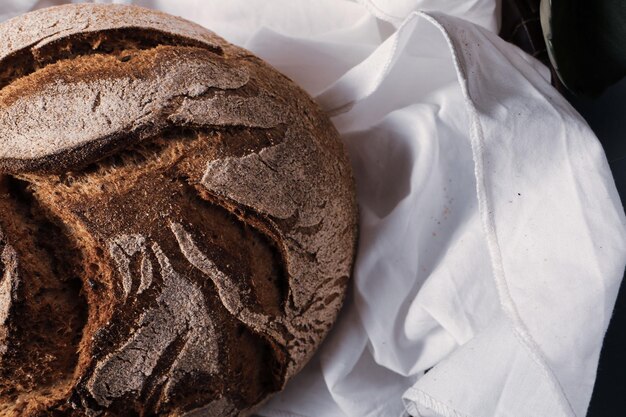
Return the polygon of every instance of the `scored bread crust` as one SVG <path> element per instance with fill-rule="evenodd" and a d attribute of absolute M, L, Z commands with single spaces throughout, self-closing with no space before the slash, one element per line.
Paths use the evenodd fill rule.
<path fill-rule="evenodd" d="M 229 44 L 211 32 L 191 22 L 156 11 L 131 6 L 121 7 L 83 4 L 62 6 L 39 10 L 13 19 L 0 26 L 0 37 L 7 40 L 0 45 L 0 66 L 11 72 L 4 77 L 11 79 L 11 74 L 21 79 L 20 68 L 39 69 L 37 81 L 29 79 L 17 86 L 4 86 L 0 106 L 5 108 L 0 121 L 0 168 L 11 171 L 51 165 L 62 170 L 73 152 L 85 145 L 83 151 L 107 141 L 107 137 L 121 130 L 135 131 L 150 124 L 158 123 L 159 114 L 154 111 L 172 99 L 197 96 L 212 88 L 224 89 L 241 87 L 247 81 L 224 59 L 218 60 L 221 55 L 231 59 L 248 53 Z M 45 67 L 50 59 L 49 54 L 60 55 L 58 49 L 69 46 L 62 43 L 90 35 L 98 42 L 97 34 L 120 30 L 129 31 L 156 31 L 160 35 L 169 35 L 168 42 L 172 44 L 194 45 L 216 53 L 216 61 L 208 61 L 212 71 L 201 67 L 203 63 L 200 59 L 172 56 L 169 61 L 161 62 L 151 80 L 131 79 L 132 85 L 107 84 L 108 74 L 103 70 L 91 84 L 79 85 L 80 76 L 74 73 L 75 68 L 56 68 L 66 79 L 56 80 L 63 83 L 44 87 L 47 83 Z M 25 118 L 25 112 L 43 110 L 42 118 Z M 66 89 L 65 84 L 70 82 L 84 88 Z M 58 105 L 48 106 L 49 101 Z M 183 85 L 173 84 L 182 81 Z"/>
<path fill-rule="evenodd" d="M 7 40 L 0 49 L 0 370 L 0 414 L 11 415 L 161 415 L 246 416 L 302 368 L 329 330 L 343 302 L 356 246 L 356 208 L 350 166 L 335 129 L 317 105 L 298 86 L 257 58 L 194 23 L 138 7 L 84 4 L 43 9 L 0 25 L 0 37 Z M 259 376 L 244 368 L 243 374 L 265 379 L 253 386 L 270 388 L 232 398 L 227 393 L 251 382 L 237 380 L 213 358 L 253 357 L 258 346 L 266 346 L 272 360 L 271 377 Z M 193 402 L 175 387 L 199 369 L 217 381 L 211 395 L 194 393 Z M 51 336 L 49 327 L 57 326 L 56 318 L 29 327 L 19 321 L 27 315 L 43 314 L 45 307 L 75 318 L 61 337 Z M 48 247 L 33 231 L 41 223 L 64 238 L 60 246 L 73 252 Z M 240 327 L 253 347 L 237 346 L 231 334 L 221 334 L 214 322 Z M 17 369 L 34 354 L 49 358 L 41 367 Z M 18 351 L 31 338 L 42 338 L 48 348 L 37 345 Z M 235 254 L 240 234 L 253 243 L 238 243 L 251 256 Z M 258 276 L 280 276 L 286 282 L 269 285 Z M 72 289 L 64 275 L 76 275 L 81 290 Z M 48 287 L 63 295 L 55 301 L 44 295 Z M 202 241 L 214 229 L 221 239 Z M 34 276 L 42 277 L 44 284 L 33 284 Z M 156 195 L 151 206 L 147 189 Z M 231 377 L 214 376 L 223 371 Z"/>
<path fill-rule="evenodd" d="M 237 49 L 212 32 L 199 25 L 184 19 L 154 10 L 132 6 L 118 7 L 111 7 L 103 5 L 78 4 L 53 7 L 38 10 L 22 15 L 3 23 L 0 28 L 0 32 L 3 42 L 0 46 L 0 62 L 8 58 L 17 51 L 28 48 L 34 55 L 41 54 L 45 46 L 72 35 L 82 34 L 114 29 L 133 28 L 145 30 L 153 30 L 194 40 L 216 50 L 223 48 L 230 49 Z"/>

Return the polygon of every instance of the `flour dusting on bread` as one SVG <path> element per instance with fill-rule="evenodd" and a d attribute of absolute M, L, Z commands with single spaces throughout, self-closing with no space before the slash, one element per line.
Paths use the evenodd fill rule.
<path fill-rule="evenodd" d="M 0 110 L 0 415 L 27 417 L 130 416 L 246 417 L 282 388 L 307 363 L 334 323 L 344 299 L 356 248 L 356 205 L 349 163 L 336 130 L 316 103 L 294 83 L 255 56 L 195 24 L 165 14 L 130 6 L 84 4 L 63 6 L 35 12 L 0 25 Z"/>

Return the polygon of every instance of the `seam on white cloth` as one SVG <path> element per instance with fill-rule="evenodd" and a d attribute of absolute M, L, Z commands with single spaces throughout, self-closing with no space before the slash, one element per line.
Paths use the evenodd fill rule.
<path fill-rule="evenodd" d="M 417 417 L 421 416 L 421 414 L 415 405 L 415 402 L 419 402 L 423 406 L 437 413 L 443 417 L 473 417 L 469 415 L 461 412 L 435 398 L 429 394 L 415 387 L 411 387 L 406 391 L 405 395 L 408 394 L 411 396 L 411 402 L 406 405 L 406 410 L 409 414 L 416 415 Z"/>
<path fill-rule="evenodd" d="M 370 13 L 376 17 L 389 23 L 394 24 L 402 20 L 402 17 L 393 16 L 389 14 L 383 10 L 371 0 L 358 0 Z"/>
<path fill-rule="evenodd" d="M 532 358 L 539 367 L 540 371 L 548 380 L 549 385 L 557 396 L 557 401 L 564 414 L 577 417 L 560 384 L 519 314 L 517 308 L 509 290 L 503 265 L 501 251 L 496 232 L 495 222 L 491 205 L 487 196 L 484 171 L 484 137 L 476 109 L 470 96 L 468 86 L 468 79 L 463 68 L 459 64 L 459 55 L 454 44 L 447 31 L 435 18 L 424 12 L 413 12 L 423 17 L 441 30 L 450 48 L 462 91 L 465 99 L 470 121 L 470 139 L 475 167 L 476 188 L 479 210 L 489 250 L 494 278 L 503 310 L 511 321 L 514 336 L 527 350 Z"/>
<path fill-rule="evenodd" d="M 495 220 L 492 212 L 491 203 L 487 197 L 484 170 L 484 137 L 476 108 L 469 94 L 468 80 L 464 70 L 459 63 L 459 54 L 446 29 L 431 15 L 423 11 L 411 12 L 398 28 L 396 33 L 401 32 L 415 17 L 422 17 L 440 30 L 450 49 L 457 74 L 458 81 L 465 100 L 470 122 L 470 141 L 474 163 L 474 173 L 476 180 L 476 193 L 481 221 L 490 256 L 490 260 L 500 304 L 506 316 L 509 320 L 514 336 L 527 351 L 532 359 L 537 365 L 540 371 L 547 379 L 548 385 L 552 390 L 561 409 L 567 415 L 577 417 L 554 373 L 549 366 L 541 351 L 520 316 L 509 290 L 503 265 L 501 250 L 496 233 Z M 358 99 L 362 100 L 370 96 L 380 85 L 393 62 L 401 36 L 397 36 L 393 43 L 389 60 L 385 64 L 372 89 Z M 348 111 L 355 101 L 351 100 L 333 108 L 335 115 Z M 379 17 L 379 13 L 373 13 Z"/>

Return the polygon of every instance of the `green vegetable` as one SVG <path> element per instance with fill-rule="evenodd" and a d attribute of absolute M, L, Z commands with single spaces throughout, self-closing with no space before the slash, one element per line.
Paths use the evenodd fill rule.
<path fill-rule="evenodd" d="M 626 75 L 626 0 L 542 0 L 540 10 L 542 27 L 550 58 L 562 83 L 575 94 L 595 97 L 601 94 L 606 88 Z"/>

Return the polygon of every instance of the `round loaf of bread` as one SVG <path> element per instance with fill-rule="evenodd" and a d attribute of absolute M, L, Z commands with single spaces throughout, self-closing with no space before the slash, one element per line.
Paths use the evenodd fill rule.
<path fill-rule="evenodd" d="M 137 7 L 85 4 L 52 8 L 30 13 L 0 25 L 0 318 L 0 416 L 246 416 L 277 391 L 307 362 L 334 322 L 343 301 L 355 253 L 356 237 L 356 210 L 351 170 L 335 128 L 314 102 L 292 82 L 249 52 L 230 44 L 204 28 L 182 19 Z"/>

